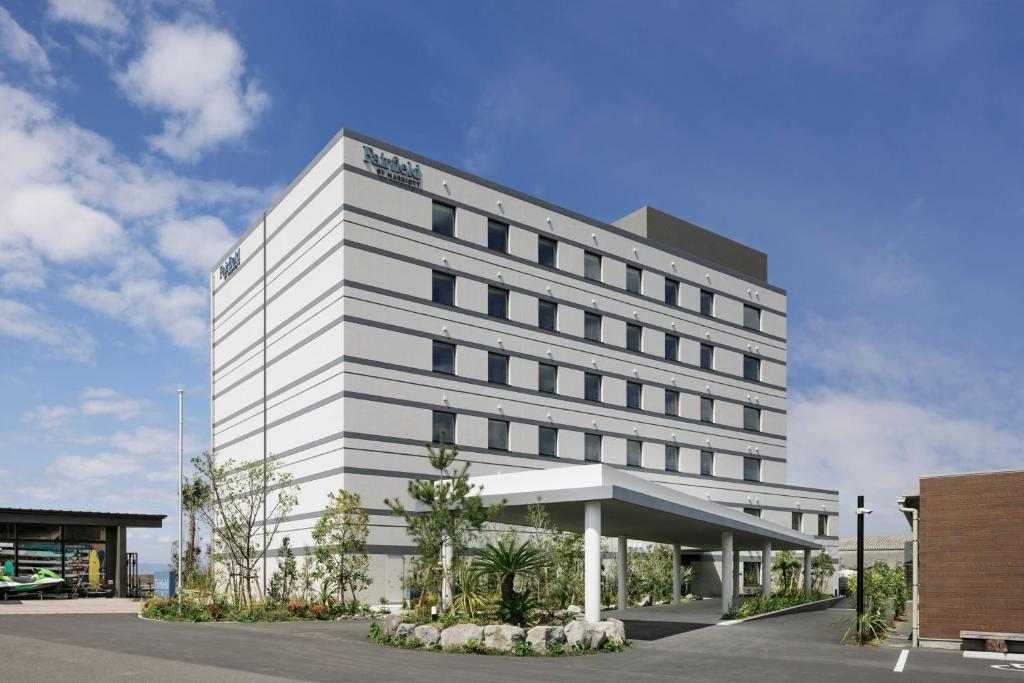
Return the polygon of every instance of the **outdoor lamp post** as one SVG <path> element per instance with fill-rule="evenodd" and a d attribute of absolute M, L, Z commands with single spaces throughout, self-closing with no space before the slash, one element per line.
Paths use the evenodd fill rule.
<path fill-rule="evenodd" d="M 183 411 L 184 389 L 179 387 L 178 391 L 179 405 L 179 421 L 178 425 L 179 447 L 178 451 L 179 461 L 179 470 L 177 483 L 178 493 L 178 541 L 176 587 L 180 612 L 183 596 L 181 583 L 182 579 L 183 531 L 183 493 L 182 489 L 183 469 Z"/>
<path fill-rule="evenodd" d="M 862 645 L 862 620 L 864 609 L 864 517 L 873 511 L 864 507 L 864 496 L 860 495 L 857 499 L 857 584 L 856 607 L 856 624 L 858 645 Z"/>

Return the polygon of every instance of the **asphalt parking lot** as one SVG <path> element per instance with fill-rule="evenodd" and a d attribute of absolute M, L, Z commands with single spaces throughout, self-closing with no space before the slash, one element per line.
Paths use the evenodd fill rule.
<path fill-rule="evenodd" d="M 186 624 L 149 622 L 127 614 L 0 615 L 0 676 L 4 680 L 26 681 L 130 678 L 152 681 L 224 681 L 295 680 L 318 681 L 540 681 L 659 680 L 738 681 L 917 681 L 1024 680 L 1024 668 L 995 668 L 996 662 L 962 659 L 959 652 L 911 651 L 901 672 L 894 671 L 902 652 L 894 647 L 862 648 L 838 645 L 840 610 L 830 610 L 726 626 L 707 626 L 648 634 L 648 639 L 637 639 L 633 648 L 621 654 L 552 658 L 492 657 L 405 651 L 369 643 L 365 638 L 367 622 L 252 624 Z"/>

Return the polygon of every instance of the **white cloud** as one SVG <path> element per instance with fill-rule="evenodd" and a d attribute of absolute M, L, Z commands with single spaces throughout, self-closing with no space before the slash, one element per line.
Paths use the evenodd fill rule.
<path fill-rule="evenodd" d="M 207 317 L 208 293 L 204 288 L 184 285 L 170 286 L 151 277 L 124 281 L 116 286 L 74 284 L 68 292 L 72 300 L 85 307 L 112 318 L 120 320 L 143 332 L 162 332 L 177 346 L 199 350 L 208 344 L 208 321 Z"/>
<path fill-rule="evenodd" d="M 152 146 L 178 161 L 193 161 L 203 153 L 226 141 L 239 139 L 251 129 L 269 101 L 269 96 L 251 78 L 245 79 L 244 51 L 232 36 L 209 25 L 197 24 L 154 24 L 148 33 L 143 53 L 117 77 L 117 81 L 129 98 L 141 105 L 166 113 L 163 133 L 148 139 Z"/>
<path fill-rule="evenodd" d="M 66 423 L 68 419 L 77 414 L 77 409 L 71 406 L 66 406 L 54 405 L 52 406 L 39 406 L 23 415 L 22 419 L 44 430 L 48 431 L 62 426 Z"/>
<path fill-rule="evenodd" d="M 9 57 L 18 62 L 26 65 L 38 73 L 48 73 L 50 69 L 50 64 L 46 53 L 34 36 L 23 29 L 4 7 L 0 7 L 0 47 Z"/>
<path fill-rule="evenodd" d="M 121 226 L 108 215 L 81 203 L 75 196 L 71 188 L 65 185 L 26 185 L 10 193 L 5 204 L 0 210 L 0 242 L 27 244 L 47 258 L 60 264 L 112 254 L 120 244 L 123 234 Z"/>
<path fill-rule="evenodd" d="M 141 401 L 124 396 L 112 388 L 86 388 L 82 393 L 81 411 L 85 415 L 110 415 L 122 421 L 139 415 L 143 405 Z"/>
<path fill-rule="evenodd" d="M 173 221 L 160 225 L 157 229 L 157 248 L 161 256 L 190 271 L 208 272 L 216 265 L 215 260 L 221 257 L 234 242 L 235 237 L 220 219 L 212 216 L 202 216 L 194 219 Z"/>
<path fill-rule="evenodd" d="M 128 26 L 127 18 L 111 0 L 49 0 L 49 9 L 48 13 L 52 18 L 82 25 L 91 28 L 118 34 L 124 33 Z"/>
<path fill-rule="evenodd" d="M 89 334 L 77 326 L 62 322 L 43 311 L 21 302 L 8 299 L 0 299 L 0 335 L 37 342 L 78 360 L 87 360 L 91 358 L 95 347 L 95 342 Z"/>

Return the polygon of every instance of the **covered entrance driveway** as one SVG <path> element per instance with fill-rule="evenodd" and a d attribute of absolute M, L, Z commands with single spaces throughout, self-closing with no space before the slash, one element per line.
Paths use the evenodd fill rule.
<path fill-rule="evenodd" d="M 804 550 L 804 589 L 810 593 L 810 551 L 822 548 L 812 537 L 720 504 L 699 498 L 603 464 L 591 464 L 473 477 L 470 482 L 479 488 L 484 503 L 506 502 L 501 522 L 524 525 L 528 506 L 538 502 L 545 504 L 555 527 L 584 533 L 584 610 L 587 621 L 600 621 L 601 536 L 618 537 L 618 608 L 626 609 L 626 557 L 627 539 L 670 544 L 673 549 L 673 605 L 680 602 L 680 549 L 720 550 L 722 559 L 722 597 L 719 614 L 726 612 L 739 592 L 738 552 L 759 550 L 762 554 L 762 583 L 765 594 L 771 593 L 771 553 L 773 549 Z"/>

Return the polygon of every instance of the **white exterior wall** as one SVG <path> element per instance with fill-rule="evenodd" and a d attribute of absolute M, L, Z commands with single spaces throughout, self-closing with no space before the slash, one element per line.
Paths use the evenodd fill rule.
<path fill-rule="evenodd" d="M 242 265 L 224 282 L 213 272 L 213 449 L 219 456 L 243 460 L 268 454 L 279 459 L 301 485 L 299 508 L 282 527 L 300 556 L 328 493 L 342 487 L 359 493 L 370 515 L 375 584 L 363 598 L 399 600 L 402 557 L 413 551 L 400 523 L 385 512 L 384 497 L 404 497 L 408 478 L 430 472 L 423 444 L 431 438 L 431 410 L 457 412 L 456 439 L 476 475 L 581 463 L 584 431 L 603 434 L 603 462 L 626 467 L 626 438 L 643 440 L 643 468 L 629 468 L 638 475 L 727 505 L 761 508 L 763 517 L 788 526 L 791 510 L 837 512 L 837 494 L 787 485 L 785 431 L 786 298 L 783 293 L 672 252 L 642 238 L 534 203 L 419 160 L 423 189 L 411 189 L 378 179 L 363 158 L 363 141 L 337 138 L 267 214 L 267 312 L 263 312 L 262 220 L 240 242 Z M 431 271 L 434 267 L 457 273 L 455 308 L 431 302 Z M 431 233 L 431 205 L 434 198 L 457 205 L 455 240 Z M 434 374 L 430 368 L 433 339 L 457 344 L 456 376 Z M 509 386 L 487 385 L 487 350 L 510 354 Z M 487 418 L 500 416 L 511 422 L 509 452 L 487 449 Z M 509 321 L 486 317 L 488 284 L 509 288 Z M 488 217 L 509 223 L 509 255 L 486 250 Z M 537 329 L 537 296 L 558 301 L 558 334 Z M 538 232 L 559 241 L 557 270 L 536 265 Z M 537 362 L 559 365 L 558 395 L 537 393 Z M 537 456 L 538 425 L 559 427 L 558 458 Z M 603 284 L 582 280 L 584 247 L 603 253 Z M 584 310 L 604 315 L 603 344 L 582 340 Z M 603 403 L 583 402 L 583 371 L 603 375 Z M 626 263 L 644 267 L 644 297 L 625 292 Z M 626 321 L 643 324 L 643 355 L 625 350 Z M 744 300 L 762 308 L 762 334 L 742 328 Z M 643 411 L 625 409 L 626 380 L 644 383 Z M 742 354 L 762 357 L 762 383 L 742 379 Z M 661 303 L 665 274 L 680 278 L 680 307 Z M 762 408 L 762 432 L 742 430 L 744 404 Z M 761 483 L 742 482 L 744 454 L 761 459 Z M 699 316 L 699 288 L 716 291 L 715 318 Z M 699 422 L 699 396 L 716 398 L 716 424 Z M 716 345 L 714 372 L 698 369 L 700 342 Z M 663 359 L 665 333 L 680 335 L 680 363 Z M 680 390 L 680 417 L 664 415 L 664 391 Z M 700 477 L 700 450 L 715 451 L 715 477 Z M 664 471 L 667 444 L 680 446 L 680 472 Z M 376 152 L 392 152 L 372 142 Z"/>

